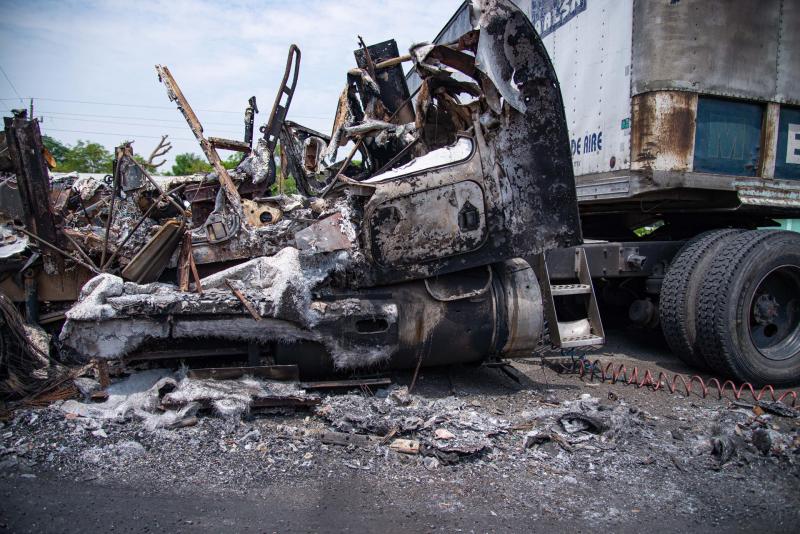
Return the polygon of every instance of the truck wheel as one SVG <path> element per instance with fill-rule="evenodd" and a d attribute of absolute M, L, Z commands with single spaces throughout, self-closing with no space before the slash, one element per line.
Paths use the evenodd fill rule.
<path fill-rule="evenodd" d="M 709 367 L 697 343 L 696 314 L 698 296 L 701 282 L 711 262 L 724 243 L 742 231 L 735 229 L 717 229 L 699 234 L 686 243 L 674 257 L 667 270 L 662 285 L 659 301 L 659 312 L 662 331 L 667 342 L 673 352 L 686 364 L 707 371 Z"/>
<path fill-rule="evenodd" d="M 749 231 L 727 240 L 711 264 L 701 285 L 697 319 L 699 344 L 703 355 L 715 370 L 721 374 L 760 385 L 766 384 L 785 385 L 800 382 L 800 234 L 783 231 Z"/>

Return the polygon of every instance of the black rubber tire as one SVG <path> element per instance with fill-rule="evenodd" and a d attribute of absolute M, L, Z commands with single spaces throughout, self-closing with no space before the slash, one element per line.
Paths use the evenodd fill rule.
<path fill-rule="evenodd" d="M 800 267 L 800 234 L 785 231 L 755 230 L 746 232 L 725 241 L 724 245 L 713 260 L 702 280 L 697 313 L 697 340 L 703 356 L 716 372 L 723 376 L 758 385 L 770 384 L 786 385 L 800 382 L 800 351 L 795 344 L 791 354 L 784 360 L 769 359 L 762 354 L 753 342 L 750 334 L 751 300 L 765 276 L 781 266 Z M 790 305 L 793 310 L 800 308 L 800 294 L 788 296 L 792 299 Z"/>
<path fill-rule="evenodd" d="M 661 328 L 666 341 L 674 354 L 687 364 L 700 370 L 711 370 L 697 343 L 696 313 L 700 288 L 704 276 L 715 255 L 727 241 L 743 231 L 738 229 L 716 229 L 697 235 L 685 244 L 674 257 L 666 272 L 659 297 L 659 312 Z"/>

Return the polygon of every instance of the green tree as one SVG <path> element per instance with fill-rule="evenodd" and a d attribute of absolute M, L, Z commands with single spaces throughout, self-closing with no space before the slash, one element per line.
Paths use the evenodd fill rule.
<path fill-rule="evenodd" d="M 144 159 L 144 157 L 138 154 L 134 154 L 133 157 L 135 161 L 136 161 L 146 169 L 148 169 L 147 164 L 147 160 Z"/>
<path fill-rule="evenodd" d="M 58 157 L 53 154 L 57 161 L 59 171 L 66 172 L 108 173 L 112 172 L 113 155 L 100 144 L 88 141 L 80 140 L 74 146 L 69 148 L 63 155 L 63 159 L 59 161 Z"/>
<path fill-rule="evenodd" d="M 50 153 L 56 161 L 60 168 L 61 163 L 66 159 L 66 156 L 69 151 L 69 147 L 68 147 L 59 141 L 47 135 L 43 135 L 42 140 L 45 147 Z"/>
<path fill-rule="evenodd" d="M 176 156 L 175 163 L 172 167 L 171 174 L 176 176 L 189 175 L 197 173 L 204 173 L 213 171 L 211 165 L 199 155 L 191 153 L 184 153 Z M 222 160 L 223 168 L 230 170 L 235 169 L 243 158 L 241 153 L 236 152 L 231 154 L 226 158 Z"/>
<path fill-rule="evenodd" d="M 238 166 L 242 159 L 242 154 L 237 152 L 230 154 L 227 158 L 222 160 L 223 167 L 229 170 L 235 169 Z"/>
<path fill-rule="evenodd" d="M 177 154 L 175 158 L 175 162 L 172 167 L 172 175 L 177 176 L 184 176 L 199 173 L 205 173 L 209 172 L 213 169 L 210 164 L 196 154 L 190 153 Z"/>

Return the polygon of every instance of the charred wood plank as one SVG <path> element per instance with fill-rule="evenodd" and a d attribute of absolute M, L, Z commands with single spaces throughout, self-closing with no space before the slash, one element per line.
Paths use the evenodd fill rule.
<path fill-rule="evenodd" d="M 249 143 L 241 141 L 222 138 L 214 137 L 209 137 L 208 140 L 214 148 L 218 149 L 229 150 L 247 153 L 251 152 L 251 147 Z"/>
<path fill-rule="evenodd" d="M 307 390 L 324 389 L 352 388 L 364 386 L 387 386 L 391 384 L 392 380 L 388 378 L 378 378 L 374 379 L 363 379 L 341 380 L 306 382 L 300 383 L 300 387 Z"/>
<path fill-rule="evenodd" d="M 275 408 L 286 408 L 309 407 L 315 406 L 321 404 L 321 398 L 311 397 L 293 396 L 288 396 L 254 397 L 250 403 L 250 409 L 253 410 Z M 161 406 L 163 409 L 172 410 L 179 409 L 185 406 L 190 401 L 179 401 L 165 397 L 162 401 Z M 213 409 L 213 399 L 195 399 L 190 402 L 197 402 L 202 410 L 209 410 Z"/>
<path fill-rule="evenodd" d="M 293 407 L 311 407 L 321 404 L 321 399 L 314 397 L 288 396 L 284 396 L 280 397 L 258 397 L 254 398 L 251 404 L 251 409 L 268 408 Z"/>
<path fill-rule="evenodd" d="M 362 434 L 354 434 L 330 431 L 324 431 L 319 434 L 319 440 L 325 444 L 344 446 L 354 445 L 360 447 L 368 447 L 381 442 L 381 438 L 377 436 L 366 435 Z"/>

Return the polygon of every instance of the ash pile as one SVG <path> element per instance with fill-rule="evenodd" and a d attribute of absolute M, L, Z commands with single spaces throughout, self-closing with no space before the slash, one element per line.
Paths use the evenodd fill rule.
<path fill-rule="evenodd" d="M 794 506 L 794 496 L 780 490 L 796 484 L 800 446 L 800 419 L 797 412 L 781 404 L 727 402 L 681 399 L 617 387 L 582 393 L 559 383 L 556 374 L 543 383 L 515 386 L 491 369 L 481 368 L 455 376 L 456 394 L 451 393 L 441 372 L 427 371 L 417 392 L 401 385 L 351 387 L 338 395 L 291 381 L 278 381 L 251 376 L 220 380 L 193 378 L 190 371 L 149 370 L 132 374 L 109 385 L 105 402 L 91 401 L 100 384 L 82 380 L 83 398 L 57 401 L 46 407 L 20 409 L 0 427 L 0 477 L 39 477 L 50 473 L 83 483 L 124 484 L 147 488 L 168 486 L 178 491 L 233 491 L 247 495 L 266 484 L 316 485 L 327 478 L 364 477 L 373 491 L 394 499 L 428 486 L 453 513 L 470 506 L 470 498 L 493 499 L 498 513 L 567 514 L 603 522 L 618 520 L 626 507 L 667 507 L 682 515 L 706 511 L 708 479 L 727 492 L 745 479 L 770 481 L 771 491 L 743 494 L 752 506 Z M 584 505 L 594 492 L 617 488 L 604 509 Z M 531 366 L 525 373 L 534 377 L 541 371 Z"/>

